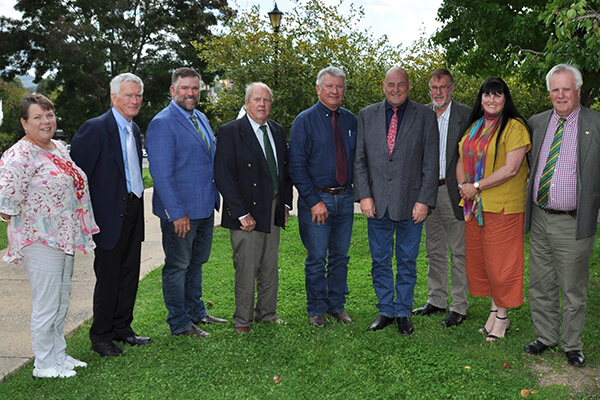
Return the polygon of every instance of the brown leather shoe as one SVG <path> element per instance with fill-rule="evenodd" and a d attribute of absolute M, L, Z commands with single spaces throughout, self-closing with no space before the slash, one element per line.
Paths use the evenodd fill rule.
<path fill-rule="evenodd" d="M 316 327 L 324 327 L 326 324 L 325 319 L 323 315 L 319 315 L 311 317 L 309 319 L 310 324 L 311 324 Z"/>
<path fill-rule="evenodd" d="M 351 317 L 344 311 L 340 311 L 342 312 L 332 313 L 327 313 L 330 315 L 336 319 L 336 320 L 345 324 L 351 324 L 353 321 Z"/>
<path fill-rule="evenodd" d="M 209 314 L 207 314 L 204 318 L 199 321 L 195 323 L 195 325 L 202 324 L 211 324 L 222 323 L 226 323 L 229 321 L 226 319 L 218 318 L 213 316 Z"/>
<path fill-rule="evenodd" d="M 240 327 L 235 327 L 234 331 L 238 334 L 245 333 L 251 332 L 250 331 L 250 327 L 244 326 L 238 326 Z"/>
<path fill-rule="evenodd" d="M 205 338 L 211 335 L 207 332 L 206 332 L 194 325 L 193 325 L 188 328 L 182 332 L 178 333 L 177 336 L 195 336 L 198 338 Z"/>

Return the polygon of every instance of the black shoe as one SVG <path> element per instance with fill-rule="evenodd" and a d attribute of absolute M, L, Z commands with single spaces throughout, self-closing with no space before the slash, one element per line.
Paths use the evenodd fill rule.
<path fill-rule="evenodd" d="M 394 318 L 386 317 L 388 316 L 378 315 L 378 316 L 374 322 L 369 326 L 368 331 L 375 331 L 383 329 L 394 322 Z"/>
<path fill-rule="evenodd" d="M 568 363 L 571 365 L 575 367 L 582 367 L 585 365 L 586 361 L 585 357 L 582 351 L 580 350 L 571 350 L 573 351 L 569 351 L 565 352 L 566 357 L 567 355 Z"/>
<path fill-rule="evenodd" d="M 409 335 L 413 333 L 414 332 L 414 328 L 410 319 L 410 317 L 398 317 L 397 316 L 396 321 L 397 319 L 398 329 L 401 335 Z"/>
<path fill-rule="evenodd" d="M 524 347 L 524 351 L 533 355 L 540 355 L 546 351 L 546 350 L 554 348 L 556 346 L 548 346 L 536 339 L 536 340 L 530 343 Z"/>
<path fill-rule="evenodd" d="M 219 323 L 223 324 L 228 322 L 228 320 L 212 316 L 213 315 L 208 314 L 202 319 L 194 323 L 195 325 L 204 324 L 214 324 Z"/>
<path fill-rule="evenodd" d="M 134 335 L 124 338 L 120 338 L 115 340 L 117 341 L 128 344 L 132 346 L 140 346 L 152 343 L 154 342 L 148 337 Z"/>
<path fill-rule="evenodd" d="M 122 356 L 123 350 L 118 346 L 112 342 L 100 342 L 92 344 L 91 349 L 96 352 L 102 357 L 115 356 Z"/>
<path fill-rule="evenodd" d="M 441 313 L 446 311 L 446 309 L 445 308 L 441 308 L 434 306 L 427 302 L 424 306 L 417 308 L 412 311 L 412 315 L 419 315 L 428 316 L 435 313 Z"/>
<path fill-rule="evenodd" d="M 451 311 L 445 318 L 442 322 L 441 325 L 444 327 L 448 327 L 457 326 L 461 324 L 466 319 L 466 315 L 463 315 L 453 311 Z"/>

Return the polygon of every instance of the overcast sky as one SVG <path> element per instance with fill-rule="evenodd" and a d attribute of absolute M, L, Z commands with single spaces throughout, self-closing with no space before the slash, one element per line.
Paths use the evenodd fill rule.
<path fill-rule="evenodd" d="M 443 0 L 346 0 L 345 5 L 347 11 L 347 5 L 351 3 L 363 6 L 365 14 L 361 24 L 361 28 L 371 30 L 377 38 L 386 33 L 392 44 L 397 45 L 408 46 L 418 39 L 420 32 L 424 29 L 427 36 L 433 34 L 440 24 L 436 21 L 437 11 Z M 243 9 L 258 5 L 265 14 L 273 9 L 274 2 L 270 0 L 229 0 L 229 5 L 235 9 Z M 19 14 L 14 9 L 15 0 L 0 0 L 0 15 L 18 18 Z M 277 4 L 280 11 L 285 12 L 293 8 L 295 4 L 290 0 L 278 0 Z M 328 4 L 337 4 L 339 0 L 321 0 Z"/>

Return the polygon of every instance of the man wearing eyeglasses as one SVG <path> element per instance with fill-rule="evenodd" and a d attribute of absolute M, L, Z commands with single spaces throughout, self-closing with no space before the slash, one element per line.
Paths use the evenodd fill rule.
<path fill-rule="evenodd" d="M 414 310 L 412 315 L 429 315 L 445 312 L 448 299 L 448 283 L 449 277 L 448 248 L 450 248 L 450 259 L 452 266 L 452 275 L 450 289 L 451 300 L 450 311 L 442 322 L 442 326 L 447 327 L 460 325 L 464 321 L 468 307 L 467 295 L 468 289 L 465 266 L 465 248 L 464 219 L 462 210 L 459 206 L 460 199 L 455 171 L 458 157 L 458 144 L 467 126 L 471 109 L 467 106 L 451 99 L 455 88 L 452 75 L 445 69 L 436 69 L 430 76 L 429 84 L 431 101 L 428 105 L 436 112 L 439 131 L 439 175 L 437 204 L 425 222 L 427 260 L 428 264 L 428 300 L 425 305 Z"/>

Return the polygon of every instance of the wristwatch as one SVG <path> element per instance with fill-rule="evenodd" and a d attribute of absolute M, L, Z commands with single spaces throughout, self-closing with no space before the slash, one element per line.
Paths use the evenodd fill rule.
<path fill-rule="evenodd" d="M 473 185 L 475 189 L 479 192 L 481 191 L 480 186 L 480 185 L 479 181 L 478 181 L 473 184 Z"/>

